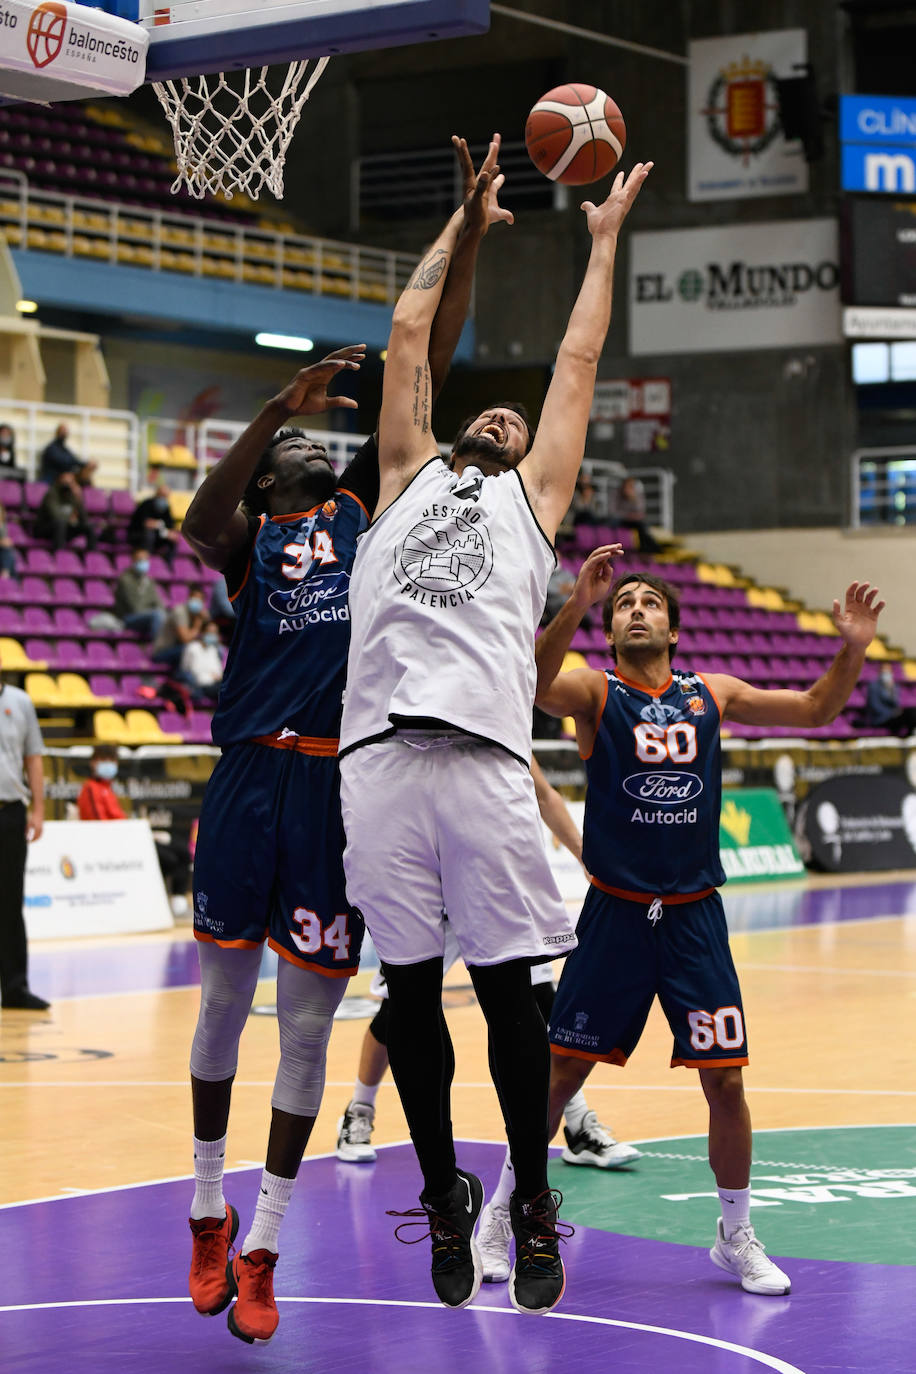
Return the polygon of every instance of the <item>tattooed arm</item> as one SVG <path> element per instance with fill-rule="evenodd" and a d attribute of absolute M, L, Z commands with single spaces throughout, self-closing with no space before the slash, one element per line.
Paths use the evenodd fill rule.
<path fill-rule="evenodd" d="M 468 209 L 468 202 L 454 214 L 419 264 L 395 307 L 387 352 L 379 426 L 380 494 L 377 515 L 396 498 L 423 464 L 436 454 L 437 446 L 431 428 L 432 386 L 428 357 L 431 332 L 449 268 Z M 499 143 L 492 143 L 469 197 L 469 202 L 485 202 L 491 182 L 499 175 L 496 160 Z"/>

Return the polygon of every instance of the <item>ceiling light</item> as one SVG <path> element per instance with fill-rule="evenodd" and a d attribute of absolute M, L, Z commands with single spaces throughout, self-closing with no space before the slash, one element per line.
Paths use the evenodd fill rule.
<path fill-rule="evenodd" d="M 255 341 L 258 345 L 294 351 L 308 352 L 314 349 L 314 341 L 306 337 L 260 332 L 255 337 Z"/>

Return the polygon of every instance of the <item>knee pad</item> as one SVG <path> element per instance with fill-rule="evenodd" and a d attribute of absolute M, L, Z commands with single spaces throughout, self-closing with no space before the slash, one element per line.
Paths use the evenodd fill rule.
<path fill-rule="evenodd" d="M 317 1115 L 323 1093 L 326 1070 L 326 1051 L 335 1012 L 346 986 L 345 980 L 329 978 L 281 960 L 277 983 L 277 1009 L 280 1037 L 281 1054 L 271 1102 L 274 1107 L 293 1115 L 313 1117 Z"/>
<path fill-rule="evenodd" d="M 198 948 L 201 972 L 201 998 L 199 1014 L 191 1051 L 190 1068 L 193 1076 L 204 1081 L 219 1082 L 231 1077 L 236 1073 L 239 1041 L 251 1007 L 261 961 L 262 949 L 224 949 L 214 943 L 200 942 Z"/>

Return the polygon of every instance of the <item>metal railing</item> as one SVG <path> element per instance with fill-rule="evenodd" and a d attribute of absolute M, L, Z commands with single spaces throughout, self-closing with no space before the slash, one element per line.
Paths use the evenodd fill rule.
<path fill-rule="evenodd" d="M 387 220 L 402 218 L 445 218 L 462 200 L 463 188 L 455 156 L 450 148 L 393 154 L 377 154 L 358 159 L 352 167 L 350 205 L 350 233 L 357 233 L 364 221 L 377 217 Z M 542 209 L 561 208 L 567 204 L 568 189 L 557 183 L 553 183 L 534 167 L 523 142 L 502 142 L 498 163 L 506 178 L 505 192 L 500 201 L 510 208 Z M 470 148 L 475 167 L 479 166 L 486 152 L 486 144 Z"/>
<path fill-rule="evenodd" d="M 634 478 L 641 483 L 645 499 L 647 524 L 672 534 L 674 525 L 674 486 L 677 479 L 671 470 L 658 467 L 624 468 L 620 463 L 589 459 L 587 456 L 582 465 L 595 485 L 595 510 L 608 517 L 607 523 L 613 525 L 614 498 L 620 483 L 626 477 Z"/>
<path fill-rule="evenodd" d="M 857 449 L 851 456 L 851 523 L 854 528 L 885 525 L 916 526 L 916 446 Z"/>
<path fill-rule="evenodd" d="M 39 190 L 19 171 L 0 168 L 0 231 L 12 247 L 202 277 L 372 302 L 394 304 L 415 267 L 414 255 L 310 236 L 274 232 L 257 226 L 229 224 L 225 221 Z"/>
<path fill-rule="evenodd" d="M 68 446 L 83 460 L 97 462 L 98 469 L 94 484 L 99 487 L 137 489 L 139 476 L 140 424 L 135 412 L 0 398 L 0 423 L 7 423 L 13 428 L 16 445 L 17 466 L 24 470 L 27 480 L 39 480 L 40 455 L 60 424 L 66 422 L 68 429 Z"/>

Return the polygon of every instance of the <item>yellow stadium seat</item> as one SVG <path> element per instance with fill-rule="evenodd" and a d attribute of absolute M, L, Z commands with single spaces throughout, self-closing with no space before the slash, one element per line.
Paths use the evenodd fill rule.
<path fill-rule="evenodd" d="M 197 461 L 193 454 L 185 445 L 176 443 L 171 446 L 171 465 L 174 467 L 179 467 L 193 470 L 197 470 Z"/>
<path fill-rule="evenodd" d="M 92 691 L 86 679 L 80 674 L 69 672 L 60 673 L 57 681 L 58 699 L 56 704 L 66 708 L 94 707 L 111 707 L 112 699 L 108 697 L 97 697 Z"/>
<path fill-rule="evenodd" d="M 10 671 L 22 671 L 29 670 L 42 671 L 47 668 L 46 662 L 29 658 L 20 642 L 12 638 L 2 637 L 0 641 L 0 668 Z"/>
<path fill-rule="evenodd" d="M 903 670 L 905 678 L 911 681 L 916 680 L 916 661 L 912 660 L 906 660 L 903 664 Z M 5 641 L 0 641 L 0 652 L 2 652 L 2 645 Z"/>
<path fill-rule="evenodd" d="M 119 744 L 131 743 L 125 721 L 118 711 L 110 709 L 100 709 L 95 712 L 93 722 L 95 739 L 101 742 Z"/>
<path fill-rule="evenodd" d="M 162 731 L 155 717 L 151 712 L 141 709 L 129 709 L 125 714 L 126 737 L 124 742 L 130 744 L 183 743 L 183 738 L 180 733 L 167 733 Z"/>
<path fill-rule="evenodd" d="M 147 459 L 148 467 L 152 468 L 169 464 L 170 452 L 169 446 L 158 442 L 149 442 L 147 449 Z"/>
<path fill-rule="evenodd" d="M 887 660 L 893 657 L 886 646 L 880 639 L 876 639 L 871 642 L 866 651 L 866 657 L 871 660 Z"/>
<path fill-rule="evenodd" d="M 169 496 L 170 510 L 173 517 L 176 521 L 183 521 L 195 492 L 189 490 L 182 491 L 171 491 Z"/>
<path fill-rule="evenodd" d="M 54 678 L 46 673 L 38 672 L 31 672 L 26 675 L 25 682 L 25 689 L 33 703 L 37 707 L 56 707 L 63 704 L 59 696 L 57 683 Z"/>

